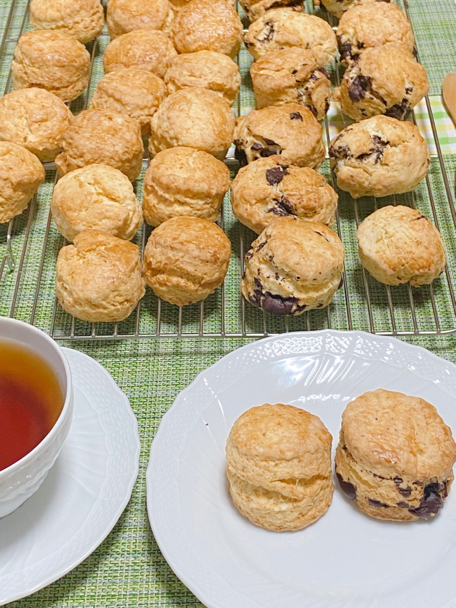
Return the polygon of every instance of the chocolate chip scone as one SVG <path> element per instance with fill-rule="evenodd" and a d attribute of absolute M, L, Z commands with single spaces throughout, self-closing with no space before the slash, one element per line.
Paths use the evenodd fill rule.
<path fill-rule="evenodd" d="M 321 4 L 326 8 L 326 10 L 340 19 L 345 12 L 353 6 L 364 3 L 373 2 L 389 2 L 392 0 L 321 0 Z M 317 4 L 316 0 L 314 0 L 314 4 Z"/>
<path fill-rule="evenodd" d="M 261 57 L 251 65 L 250 71 L 254 90 L 256 108 L 259 109 L 263 107 L 293 102 L 301 104 L 312 112 L 318 120 L 322 120 L 326 115 L 329 108 L 330 96 L 330 83 L 329 74 L 324 68 L 319 67 L 312 51 L 303 49 L 299 47 L 290 47 L 290 48 L 272 51 Z"/>
<path fill-rule="evenodd" d="M 456 459 L 456 446 L 450 429 L 444 422 L 433 405 L 421 398 L 381 389 L 363 394 L 348 404 L 342 415 L 342 425 L 335 459 L 337 476 L 341 487 L 349 499 L 354 499 L 361 511 L 373 517 L 399 521 L 412 521 L 433 517 L 442 509 L 453 479 L 453 466 Z"/>
<path fill-rule="evenodd" d="M 327 22 L 316 16 L 297 11 L 292 8 L 279 8 L 267 11 L 264 15 L 252 23 L 244 37 L 244 41 L 247 49 L 256 59 L 271 51 L 296 46 L 305 49 L 312 49 L 318 65 L 324 67 L 330 64 L 335 58 L 337 51 L 337 43 L 334 31 Z"/>
<path fill-rule="evenodd" d="M 340 102 L 343 112 L 355 120 L 359 120 L 380 114 L 384 114 L 401 120 L 405 118 L 411 110 L 429 91 L 429 85 L 426 70 L 422 65 L 418 63 L 403 45 L 393 43 L 366 49 L 357 59 L 352 62 L 345 72 L 340 89 Z"/>
<path fill-rule="evenodd" d="M 245 268 L 241 285 L 242 294 L 252 304 L 273 315 L 298 315 L 307 310 L 325 307 L 329 305 L 340 284 L 344 265 L 344 248 L 337 234 L 325 225 L 292 217 L 280 217 L 272 220 L 256 240 L 252 243 L 252 247 L 245 256 Z"/>
<path fill-rule="evenodd" d="M 236 157 L 242 166 L 258 158 L 279 155 L 286 161 L 301 166 L 309 166 L 315 169 L 322 165 L 325 155 L 325 149 L 322 137 L 322 128 L 310 111 L 297 103 L 289 103 L 278 106 L 272 106 L 252 111 L 248 115 L 237 118 L 234 134 L 234 142 L 236 146 Z"/>
<path fill-rule="evenodd" d="M 388 206 L 377 210 L 365 219 L 358 228 L 357 234 L 360 258 L 363 265 L 374 278 L 383 283 L 391 285 L 397 285 L 409 282 L 412 286 L 420 286 L 424 284 L 429 284 L 443 272 L 446 262 L 445 248 L 440 234 L 436 227 L 418 210 L 403 206 Z"/>
<path fill-rule="evenodd" d="M 413 190 L 426 175 L 428 170 L 430 159 L 428 148 L 416 125 L 410 122 L 379 115 L 349 126 L 331 141 L 329 148 L 331 167 L 336 177 L 339 188 L 350 193 L 353 198 L 364 196 L 381 197 Z"/>
<path fill-rule="evenodd" d="M 397 6 L 384 2 L 374 2 L 355 5 L 342 15 L 337 30 L 337 40 L 342 64 L 347 65 L 357 57 L 367 48 L 378 46 L 392 42 L 402 44 L 412 53 L 414 52 L 415 42 L 410 22 L 404 12 Z"/>
<path fill-rule="evenodd" d="M 278 155 L 266 158 L 261 158 L 241 169 L 236 176 L 231 186 L 231 202 L 234 215 L 240 221 L 258 234 L 277 216 L 292 216 L 329 225 L 334 223 L 338 197 L 334 190 L 326 182 L 323 176 L 312 169 L 288 164 Z"/>

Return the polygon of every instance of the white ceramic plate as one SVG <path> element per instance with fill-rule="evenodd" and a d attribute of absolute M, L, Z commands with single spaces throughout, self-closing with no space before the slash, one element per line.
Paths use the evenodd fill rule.
<path fill-rule="evenodd" d="M 57 460 L 40 489 L 16 511 L 0 520 L 0 605 L 25 597 L 53 582 L 73 569 L 94 551 L 111 531 L 128 503 L 138 472 L 140 445 L 136 419 L 131 409 L 127 398 L 104 368 L 91 358 L 77 351 L 63 348 L 72 372 L 75 393 L 74 418 L 68 437 Z"/>
<path fill-rule="evenodd" d="M 359 332 L 323 331 L 291 334 L 265 339 L 236 350 L 199 375 L 193 383 L 179 395 L 171 409 L 164 417 L 152 446 L 147 478 L 149 519 L 156 539 L 166 559 L 177 575 L 208 608 L 438 608 L 456 606 L 456 487 L 452 490 L 442 512 L 433 521 L 402 524 L 375 520 L 364 515 L 336 489 L 333 502 L 327 514 L 313 525 L 299 532 L 278 534 L 258 528 L 242 517 L 233 506 L 227 493 L 224 448 L 229 429 L 242 412 L 254 405 L 282 402 L 305 408 L 321 417 L 337 443 L 341 413 L 349 401 L 366 391 L 381 387 L 423 397 L 434 404 L 456 436 L 456 366 L 421 349 L 392 338 L 379 337 Z"/>

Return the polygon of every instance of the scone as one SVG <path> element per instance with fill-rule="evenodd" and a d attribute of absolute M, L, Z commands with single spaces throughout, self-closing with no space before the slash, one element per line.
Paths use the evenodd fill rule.
<path fill-rule="evenodd" d="M 344 248 L 337 234 L 325 225 L 292 217 L 280 217 L 272 220 L 256 240 L 252 243 L 252 247 L 245 256 L 245 267 L 241 285 L 242 295 L 253 305 L 272 315 L 299 315 L 305 311 L 328 306 L 340 285 L 344 263 Z"/>
<path fill-rule="evenodd" d="M 61 145 L 64 134 L 69 126 L 72 115 L 69 109 L 60 98 L 44 89 L 34 87 L 13 91 L 3 96 L 0 100 L 0 140 L 7 141 L 22 145 L 35 155 L 43 162 L 53 161 L 61 149 Z"/>
<path fill-rule="evenodd" d="M 411 110 L 429 91 L 429 85 L 426 70 L 422 65 L 418 63 L 403 45 L 390 43 L 385 45 L 369 48 L 362 52 L 358 59 L 354 60 L 347 69 L 342 80 L 340 90 L 340 102 L 343 112 L 357 121 L 379 114 L 384 114 L 400 120 L 405 119 Z"/>
<path fill-rule="evenodd" d="M 256 109 L 272 105 L 279 105 L 292 102 L 301 104 L 310 110 L 317 120 L 322 120 L 326 115 L 329 109 L 330 97 L 330 82 L 329 75 L 325 68 L 319 67 L 312 51 L 303 49 L 299 47 L 292 47 L 284 49 L 268 52 L 252 64 L 250 70 L 255 98 Z"/>
<path fill-rule="evenodd" d="M 109 73 L 98 82 L 90 104 L 90 108 L 115 111 L 129 116 L 140 123 L 142 136 L 146 137 L 150 135 L 150 121 L 167 94 L 167 88 L 163 81 L 157 76 L 145 70 L 134 68 L 126 68 Z"/>
<path fill-rule="evenodd" d="M 373 517 L 398 521 L 412 521 L 433 517 L 442 509 L 453 479 L 453 466 L 456 459 L 456 446 L 450 429 L 444 422 L 433 405 L 420 398 L 382 389 L 378 389 L 363 394 L 348 404 L 342 415 L 342 425 L 335 459 L 337 475 L 341 488 L 350 499 L 354 499 L 361 511 Z"/>
<path fill-rule="evenodd" d="M 334 224 L 338 198 L 334 190 L 326 182 L 324 177 L 312 169 L 288 164 L 278 155 L 265 158 L 261 158 L 240 169 L 231 185 L 231 202 L 233 213 L 238 220 L 258 234 L 277 216 L 292 216 L 329 225 Z"/>
<path fill-rule="evenodd" d="M 45 171 L 39 159 L 24 147 L 14 143 L 0 141 L 0 223 L 7 222 L 24 210 L 45 178 Z"/>
<path fill-rule="evenodd" d="M 170 219 L 154 229 L 148 241 L 144 255 L 144 275 L 147 283 L 158 297 L 172 304 L 182 306 L 203 300 L 212 293 L 221 285 L 227 273 L 231 251 L 230 241 L 221 228 L 212 222 L 200 218 L 183 216 Z"/>
<path fill-rule="evenodd" d="M 71 101 L 79 96 L 84 90 L 88 84 L 90 64 L 90 54 L 82 44 L 65 32 L 49 30 L 28 31 L 20 37 L 14 51 L 14 57 L 11 67 L 13 74 L 13 89 L 19 89 L 37 87 L 45 89 L 53 93 L 65 102 Z"/>
<path fill-rule="evenodd" d="M 332 437 L 319 417 L 302 409 L 286 404 L 267 404 L 253 407 L 243 413 L 235 422 L 230 431 L 226 445 L 227 474 L 229 482 L 229 491 L 235 507 L 253 523 L 268 530 L 280 532 L 299 530 L 311 524 L 324 515 L 331 503 L 334 489 L 331 472 L 331 449 Z"/>
<path fill-rule="evenodd" d="M 232 111 L 227 101 L 212 91 L 196 87 L 182 89 L 177 91 L 166 98 L 152 118 L 151 125 L 151 137 L 149 141 L 149 149 L 152 156 L 162 150 L 176 146 L 190 147 L 207 152 L 222 160 L 231 144 L 233 137 L 235 119 Z"/>
<path fill-rule="evenodd" d="M 261 17 L 252 23 L 244 37 L 244 41 L 247 49 L 256 59 L 271 51 L 297 46 L 304 49 L 312 49 L 318 66 L 324 67 L 330 64 L 334 59 L 337 53 L 337 45 L 335 33 L 327 22 L 316 16 L 297 11 L 292 8 L 276 8 L 268 11 Z"/>
<path fill-rule="evenodd" d="M 178 53 L 192 53 L 197 51 L 206 50 L 219 52 L 234 58 L 240 49 L 243 27 L 239 16 L 227 0 L 192 0 L 176 16 L 173 27 L 174 42 Z"/>
<path fill-rule="evenodd" d="M 145 28 L 149 28 L 157 30 L 170 31 L 174 15 L 168 0 L 108 0 L 106 21 L 110 37 L 113 39 L 132 31 Z"/>
<path fill-rule="evenodd" d="M 300 10 L 304 12 L 305 8 L 302 0 L 239 0 L 247 17 L 252 22 L 258 19 L 264 15 L 266 11 L 277 8 L 284 7 L 291 7 L 295 10 L 299 11 Z"/>
<path fill-rule="evenodd" d="M 326 10 L 340 19 L 345 12 L 353 6 L 359 4 L 373 2 L 389 2 L 392 0 L 319 0 Z"/>
<path fill-rule="evenodd" d="M 284 161 L 300 166 L 308 166 L 316 169 L 322 164 L 325 157 L 325 149 L 322 137 L 322 127 L 310 111 L 297 103 L 289 103 L 278 106 L 272 106 L 252 111 L 247 116 L 242 116 L 237 119 L 234 135 L 234 142 L 236 146 L 236 157 L 242 166 L 259 158 L 275 155 L 281 155 Z"/>
<path fill-rule="evenodd" d="M 350 193 L 353 198 L 364 196 L 381 197 L 413 190 L 427 174 L 430 158 L 426 143 L 417 126 L 410 122 L 380 115 L 348 126 L 330 142 L 329 153 L 332 169 L 336 177 L 339 188 Z"/>
<path fill-rule="evenodd" d="M 202 218 L 214 222 L 218 219 L 224 196 L 230 186 L 230 176 L 228 167 L 222 162 L 206 152 L 201 151 L 186 147 L 174 147 L 159 152 L 152 160 L 144 176 L 144 188 L 142 208 L 146 222 L 153 226 L 157 226 L 169 219 L 180 216 L 190 216 Z"/>
<path fill-rule="evenodd" d="M 54 186 L 51 206 L 52 216 L 59 231 L 68 241 L 72 242 L 78 234 L 87 228 L 96 228 L 122 239 L 131 240 L 141 225 L 142 217 L 141 207 L 135 195 L 132 184 L 126 176 L 119 170 L 107 165 L 93 164 L 70 172 L 63 176 Z"/>
<path fill-rule="evenodd" d="M 75 38 L 80 42 L 84 44 L 89 42 L 101 34 L 104 23 L 104 17 L 103 8 L 100 0 L 31 0 L 30 5 L 30 23 L 35 30 L 58 30 L 67 33 Z"/>
<path fill-rule="evenodd" d="M 398 6 L 382 1 L 359 4 L 354 6 L 344 13 L 340 20 L 337 30 L 337 40 L 342 64 L 347 65 L 362 53 L 365 49 L 393 42 L 404 45 L 410 53 L 414 52 L 415 42 L 411 25 L 406 15 Z"/>
<path fill-rule="evenodd" d="M 56 158 L 55 162 L 60 176 L 76 169 L 91 164 L 106 164 L 121 170 L 132 182 L 138 177 L 141 171 L 144 148 L 142 142 L 140 125 L 138 121 L 117 112 L 97 109 L 88 109 L 74 117 L 63 139 L 62 151 Z"/>
<path fill-rule="evenodd" d="M 141 272 L 141 262 L 138 247 L 132 243 L 118 238 L 99 229 L 86 229 L 76 236 L 73 244 L 63 247 L 58 254 L 56 274 L 56 296 L 63 309 L 68 313 L 81 320 L 93 322 L 120 322 L 129 316 L 145 293 L 144 281 Z"/>
<path fill-rule="evenodd" d="M 235 100 L 241 84 L 241 79 L 238 66 L 230 57 L 219 52 L 202 50 L 197 52 L 178 55 L 172 62 L 164 78 L 168 88 L 169 94 L 181 89 L 191 87 L 197 87 L 209 89 L 226 99 L 231 106 Z"/>
<path fill-rule="evenodd" d="M 123 35 L 110 42 L 106 48 L 103 57 L 103 67 L 106 74 L 118 70 L 125 68 L 135 68 L 149 71 L 161 78 L 164 77 L 172 61 L 178 55 L 171 40 L 166 34 L 160 31 L 151 29 L 141 29 Z"/>
<path fill-rule="evenodd" d="M 429 284 L 443 272 L 446 262 L 445 248 L 440 234 L 436 227 L 419 211 L 405 206 L 387 206 L 377 210 L 366 218 L 359 227 L 357 233 L 360 259 L 363 265 L 372 276 L 381 282 L 390 285 L 397 285 L 409 282 L 412 286 L 419 286 Z"/>

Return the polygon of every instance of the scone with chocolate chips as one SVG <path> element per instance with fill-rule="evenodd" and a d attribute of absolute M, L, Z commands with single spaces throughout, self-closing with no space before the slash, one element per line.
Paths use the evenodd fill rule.
<path fill-rule="evenodd" d="M 341 487 L 349 499 L 354 499 L 361 511 L 373 517 L 398 521 L 412 521 L 433 517 L 442 509 L 453 479 L 453 466 L 456 459 L 456 446 L 450 429 L 444 422 L 433 405 L 420 398 L 382 389 L 378 389 L 363 394 L 348 404 L 342 415 L 342 425 L 335 459 L 337 476 Z"/>
<path fill-rule="evenodd" d="M 251 304 L 273 315 L 298 315 L 307 310 L 326 307 L 330 304 L 335 293 L 340 285 L 344 264 L 344 248 L 337 234 L 325 225 L 292 217 L 280 217 L 272 220 L 256 240 L 245 256 L 245 268 L 241 285 L 242 294 Z"/>
<path fill-rule="evenodd" d="M 324 68 L 319 67 L 312 51 L 303 49 L 299 47 L 291 47 L 283 50 L 272 51 L 261 57 L 251 65 L 250 71 L 254 90 L 256 109 L 272 105 L 279 105 L 292 102 L 299 103 L 311 111 L 318 120 L 322 120 L 326 115 L 329 108 L 330 98 L 330 83 L 329 74 Z"/>
<path fill-rule="evenodd" d="M 280 155 L 286 162 L 302 166 L 308 166 L 316 169 L 322 165 L 325 155 L 325 149 L 322 137 L 322 128 L 310 111 L 297 103 L 290 103 L 278 106 L 272 106 L 252 111 L 248 115 L 237 118 L 234 136 L 234 141 L 236 148 L 236 157 L 242 166 L 259 158 L 275 155 Z"/>
<path fill-rule="evenodd" d="M 132 31 L 147 28 L 151 28 L 157 30 L 170 31 L 174 15 L 168 0 L 109 0 L 107 6 L 107 15 L 106 20 L 109 34 L 112 39 Z"/>
<path fill-rule="evenodd" d="M 420 286 L 424 284 L 429 284 L 443 272 L 446 262 L 445 248 L 440 234 L 436 227 L 419 211 L 405 206 L 387 206 L 377 210 L 366 218 L 359 227 L 357 233 L 360 259 L 363 265 L 372 276 L 381 282 L 390 285 L 397 285 L 409 282 L 412 286 Z"/>
<path fill-rule="evenodd" d="M 263 16 L 252 23 L 244 37 L 244 41 L 248 51 L 257 59 L 268 52 L 290 47 L 298 47 L 312 50 L 316 59 L 318 66 L 325 67 L 333 61 L 337 53 L 337 43 L 335 34 L 330 25 L 321 18 L 288 8 L 279 8 L 267 11 Z"/>
<path fill-rule="evenodd" d="M 425 67 L 417 62 L 404 46 L 392 43 L 366 49 L 357 59 L 352 62 L 345 72 L 340 89 L 340 102 L 343 112 L 355 120 L 359 121 L 375 115 L 382 114 L 401 120 L 405 118 L 411 110 L 429 91 L 429 84 Z"/>
<path fill-rule="evenodd" d="M 417 126 L 410 122 L 379 115 L 348 126 L 331 141 L 329 148 L 331 167 L 336 177 L 339 188 L 350 193 L 353 198 L 364 196 L 381 197 L 413 190 L 427 174 L 430 158 L 426 143 Z"/>
<path fill-rule="evenodd" d="M 364 3 L 375 2 L 389 2 L 392 0 L 321 0 L 321 4 L 327 9 L 327 11 L 334 15 L 340 19 L 345 12 L 353 6 Z M 314 4 L 316 4 L 315 0 L 314 0 Z"/>
<path fill-rule="evenodd" d="M 365 49 L 393 42 L 404 45 L 410 53 L 414 53 L 415 41 L 411 25 L 405 13 L 397 6 L 382 1 L 380 2 L 365 3 L 354 6 L 344 13 L 340 20 L 337 30 L 337 40 L 342 65 L 348 65 L 362 53 Z"/>
<path fill-rule="evenodd" d="M 261 158 L 241 169 L 236 176 L 231 185 L 231 202 L 234 215 L 242 223 L 258 234 L 275 218 L 279 216 L 294 216 L 299 218 L 330 225 L 334 223 L 338 197 L 334 190 L 326 182 L 323 176 L 312 169 L 307 167 L 300 167 L 286 163 L 279 155 L 265 158 Z"/>

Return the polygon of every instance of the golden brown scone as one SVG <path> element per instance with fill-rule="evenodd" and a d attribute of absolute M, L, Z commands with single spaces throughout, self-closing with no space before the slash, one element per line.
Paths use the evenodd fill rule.
<path fill-rule="evenodd" d="M 149 71 L 161 78 L 164 77 L 172 61 L 178 55 L 171 40 L 166 34 L 160 31 L 151 29 L 141 29 L 123 35 L 110 42 L 107 47 L 103 56 L 103 67 L 106 74 L 118 70 L 126 68 L 135 68 Z"/>
<path fill-rule="evenodd" d="M 104 23 L 104 17 L 103 8 L 100 0 L 31 0 L 30 7 L 30 23 L 35 30 L 58 30 L 67 33 L 75 38 L 80 42 L 84 44 L 89 42 L 101 34 Z"/>
<path fill-rule="evenodd" d="M 192 147 L 212 154 L 222 161 L 232 141 L 235 121 L 233 113 L 227 101 L 212 91 L 197 87 L 182 89 L 177 91 L 166 98 L 152 118 L 151 125 L 151 137 L 149 141 L 149 149 L 152 156 L 162 150 L 176 146 Z"/>
<path fill-rule="evenodd" d="M 119 322 L 129 316 L 145 293 L 145 287 L 141 272 L 141 262 L 138 247 L 131 242 L 118 238 L 99 229 L 86 229 L 75 237 L 74 244 L 63 247 L 58 254 L 56 274 L 56 296 L 63 309 L 68 313 L 81 320 L 93 322 Z"/>
<path fill-rule="evenodd" d="M 24 210 L 45 178 L 45 171 L 39 159 L 24 147 L 14 143 L 0 141 L 0 223 L 7 222 Z"/>
<path fill-rule="evenodd" d="M 174 16 L 171 6 L 168 0 L 108 0 L 106 21 L 110 37 L 113 39 L 132 31 L 146 28 L 150 28 L 156 30 L 170 31 Z"/>
<path fill-rule="evenodd" d="M 203 50 L 198 52 L 181 54 L 174 58 L 164 80 L 168 87 L 169 93 L 173 93 L 181 89 L 191 87 L 198 87 L 210 89 L 227 100 L 232 105 L 235 100 L 241 84 L 241 79 L 238 66 L 230 57 L 221 53 Z"/>
<path fill-rule="evenodd" d="M 336 36 L 330 25 L 321 18 L 288 8 L 279 8 L 269 10 L 261 17 L 252 23 L 244 37 L 244 41 L 247 49 L 256 59 L 271 51 L 295 46 L 305 49 L 312 49 L 318 65 L 324 67 L 330 64 L 334 59 L 337 53 L 337 47 Z"/>
<path fill-rule="evenodd" d="M 127 177 L 119 170 L 107 165 L 93 164 L 73 171 L 63 176 L 54 186 L 51 206 L 52 216 L 59 231 L 68 241 L 72 242 L 78 234 L 87 228 L 97 228 L 124 240 L 131 240 L 141 225 L 142 217 L 142 210 L 137 200 L 131 183 Z"/>
<path fill-rule="evenodd" d="M 257 239 L 252 243 L 252 247 L 245 256 L 245 267 L 241 285 L 242 294 L 251 304 L 273 315 L 299 315 L 305 311 L 328 306 L 340 285 L 344 263 L 344 248 L 337 234 L 325 225 L 292 217 L 278 217 L 270 222 Z"/>
<path fill-rule="evenodd" d="M 381 197 L 413 190 L 427 174 L 430 158 L 426 143 L 417 126 L 410 122 L 379 115 L 348 126 L 330 142 L 329 153 L 332 169 L 336 177 L 339 188 L 350 193 L 353 198 L 364 196 Z"/>
<path fill-rule="evenodd" d="M 237 119 L 234 134 L 234 142 L 236 146 L 236 157 L 242 166 L 259 158 L 275 155 L 281 155 L 284 161 L 301 166 L 309 166 L 316 169 L 322 164 L 325 156 L 325 149 L 322 137 L 322 128 L 310 111 L 297 103 L 289 103 L 278 106 L 272 106 L 252 111 L 247 116 L 242 116 Z"/>
<path fill-rule="evenodd" d="M 185 147 L 174 147 L 159 152 L 152 160 L 145 174 L 144 181 L 144 189 L 142 209 L 146 222 L 154 227 L 173 217 L 184 216 L 200 217 L 214 222 L 218 219 L 224 196 L 229 188 L 230 180 L 229 169 L 224 163 L 205 152 Z"/>
<path fill-rule="evenodd" d="M 173 27 L 174 42 L 178 53 L 192 53 L 197 51 L 206 50 L 219 52 L 234 58 L 239 51 L 242 39 L 243 26 L 239 16 L 227 0 L 191 0 L 176 16 Z"/>
<path fill-rule="evenodd" d="M 273 156 L 265 158 L 261 158 L 240 169 L 231 185 L 231 202 L 233 213 L 238 220 L 258 234 L 277 216 L 286 216 L 291 215 L 296 217 L 330 225 L 334 223 L 338 197 L 334 190 L 326 182 L 324 177 L 311 168 L 294 166 L 284 162 L 281 156 Z"/>
<path fill-rule="evenodd" d="M 336 472 L 342 489 L 350 499 L 355 499 L 361 511 L 376 518 L 400 521 L 411 521 L 433 517 L 442 509 L 453 479 L 453 466 L 456 459 L 456 447 L 450 428 L 445 424 L 434 406 L 421 398 L 381 389 L 363 394 L 348 404 L 342 415 L 342 424 L 339 443 L 336 453 Z"/>
<path fill-rule="evenodd" d="M 360 4 L 372 2 L 389 2 L 392 0 L 321 0 L 321 4 L 325 7 L 327 11 L 331 13 L 340 19 L 345 12 L 353 6 Z"/>
<path fill-rule="evenodd" d="M 359 4 L 354 6 L 344 13 L 340 20 L 337 30 L 337 40 L 342 64 L 347 65 L 362 53 L 365 49 L 376 46 L 380 46 L 392 42 L 404 45 L 410 53 L 414 52 L 415 42 L 411 25 L 406 15 L 398 6 L 382 1 Z"/>
<path fill-rule="evenodd" d="M 74 117 L 63 139 L 62 153 L 57 156 L 55 162 L 60 176 L 81 167 L 92 164 L 106 164 L 121 170 L 132 182 L 139 176 L 142 166 L 142 158 L 144 150 L 141 135 L 141 131 L 139 122 L 128 116 L 112 111 L 97 109 L 88 109 Z"/>
<path fill-rule="evenodd" d="M 170 303 L 182 306 L 203 300 L 212 293 L 221 285 L 227 273 L 231 251 L 230 241 L 221 228 L 212 222 L 200 218 L 183 216 L 169 219 L 153 230 L 146 247 L 144 255 L 144 275 L 147 283 L 158 297 Z"/>
<path fill-rule="evenodd" d="M 90 64 L 90 55 L 84 46 L 73 37 L 64 32 L 51 30 L 28 31 L 20 37 L 14 51 L 14 58 L 12 62 L 13 82 L 13 89 L 19 89 L 37 87 L 45 89 L 53 93 L 65 102 L 71 101 L 79 96 L 84 90 L 88 83 Z"/>
<path fill-rule="evenodd" d="M 383 283 L 391 285 L 397 285 L 410 282 L 412 286 L 420 286 L 424 284 L 429 284 L 443 272 L 446 262 L 445 248 L 440 234 L 436 227 L 418 210 L 399 205 L 380 208 L 366 218 L 359 227 L 357 233 L 360 259 L 363 265 L 374 278 Z"/>
<path fill-rule="evenodd" d="M 332 499 L 333 487 L 331 476 L 331 450 L 332 436 L 318 417 L 302 409 L 283 404 L 265 404 L 248 410 L 237 419 L 230 431 L 226 445 L 227 472 L 232 500 L 239 511 L 253 523 L 272 531 L 290 531 L 302 529 L 319 519 L 328 509 Z"/>
<path fill-rule="evenodd" d="M 272 105 L 279 105 L 292 102 L 298 103 L 309 109 L 318 120 L 322 120 L 326 116 L 331 98 L 329 73 L 323 68 L 319 67 L 312 51 L 303 49 L 299 47 L 292 47 L 284 49 L 268 52 L 251 65 L 250 72 L 252 80 L 255 98 L 256 109 Z"/>
<path fill-rule="evenodd" d="M 150 135 L 150 121 L 167 94 L 166 84 L 157 76 L 145 70 L 134 68 L 126 68 L 109 73 L 99 81 L 90 104 L 90 108 L 115 111 L 129 116 L 140 123 L 142 136 L 146 137 Z"/>
<path fill-rule="evenodd" d="M 44 89 L 34 87 L 13 91 L 3 96 L 0 100 L 0 140 L 7 141 L 22 145 L 37 156 L 43 162 L 53 161 L 61 149 L 62 138 L 69 126 L 72 115 L 69 109 L 60 98 Z"/>

